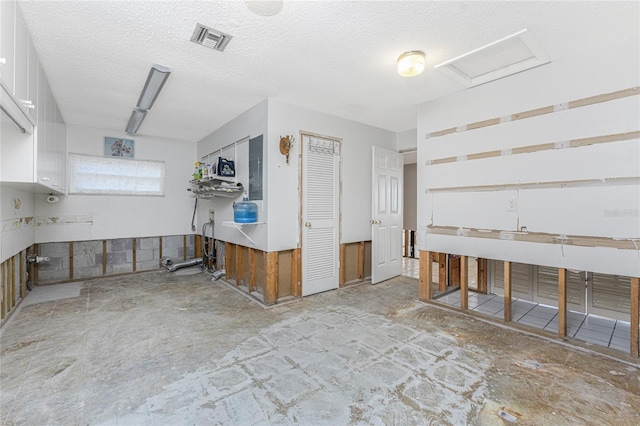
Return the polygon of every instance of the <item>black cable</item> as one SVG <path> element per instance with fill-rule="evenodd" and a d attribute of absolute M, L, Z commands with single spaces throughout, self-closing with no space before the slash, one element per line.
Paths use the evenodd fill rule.
<path fill-rule="evenodd" d="M 195 220 L 198 198 L 196 198 L 195 201 L 193 214 L 191 226 L 193 232 L 195 232 L 196 231 Z"/>

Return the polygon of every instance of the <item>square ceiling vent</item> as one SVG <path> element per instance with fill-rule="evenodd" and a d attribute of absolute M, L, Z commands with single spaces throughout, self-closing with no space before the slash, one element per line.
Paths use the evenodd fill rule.
<path fill-rule="evenodd" d="M 550 59 L 540 47 L 531 34 L 525 29 L 514 34 L 437 65 L 434 67 L 467 87 L 471 87 L 501 78 L 548 63 Z"/>
<path fill-rule="evenodd" d="M 199 23 L 198 22 L 191 37 L 191 41 L 209 48 L 220 51 L 224 51 L 224 50 L 233 36 L 205 26 Z"/>

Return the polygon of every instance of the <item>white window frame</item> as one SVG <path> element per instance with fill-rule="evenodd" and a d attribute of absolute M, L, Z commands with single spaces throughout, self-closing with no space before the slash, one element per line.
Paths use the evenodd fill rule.
<path fill-rule="evenodd" d="M 155 161 L 93 156 L 84 154 L 69 153 L 69 195 L 101 195 L 124 196 L 165 196 L 165 161 Z"/>

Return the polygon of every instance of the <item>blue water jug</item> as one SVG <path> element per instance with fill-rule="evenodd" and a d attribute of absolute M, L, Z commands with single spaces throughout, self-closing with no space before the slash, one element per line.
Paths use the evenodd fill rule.
<path fill-rule="evenodd" d="M 245 197 L 242 202 L 238 202 L 233 204 L 234 214 L 234 222 L 239 223 L 253 223 L 257 222 L 257 215 L 258 211 L 257 204 L 253 202 L 251 202 Z"/>

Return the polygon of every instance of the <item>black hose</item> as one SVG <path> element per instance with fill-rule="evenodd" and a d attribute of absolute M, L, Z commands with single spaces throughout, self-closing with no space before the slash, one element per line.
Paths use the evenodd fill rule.
<path fill-rule="evenodd" d="M 195 201 L 193 215 L 192 217 L 191 228 L 194 233 L 196 231 L 195 220 L 196 212 L 197 208 L 198 198 L 196 198 Z"/>

